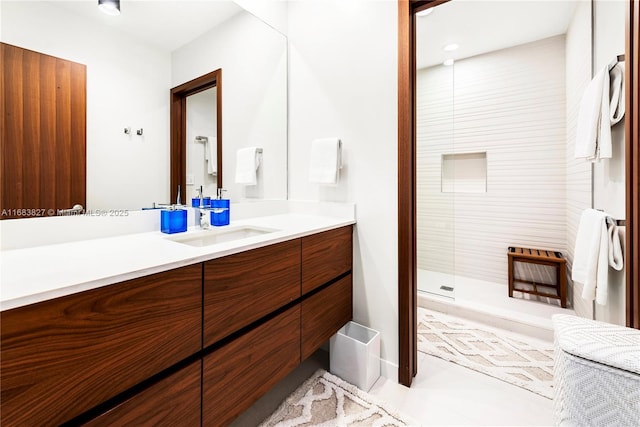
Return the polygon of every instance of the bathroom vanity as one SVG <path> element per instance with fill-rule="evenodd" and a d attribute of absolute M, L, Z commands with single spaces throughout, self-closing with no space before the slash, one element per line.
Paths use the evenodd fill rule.
<path fill-rule="evenodd" d="M 274 233 L 272 237 L 244 239 L 251 244 L 230 243 L 211 246 L 219 249 L 176 247 L 177 252 L 184 251 L 182 258 L 155 267 L 158 271 L 148 268 L 93 281 L 93 285 L 76 285 L 65 290 L 62 296 L 26 303 L 1 311 L 1 409 L 3 425 L 58 425 L 66 423 L 93 425 L 227 425 L 309 356 L 352 317 L 352 223 L 334 221 L 306 231 Z M 169 243 L 158 233 L 149 233 L 162 240 L 160 246 Z M 285 214 L 279 221 L 288 222 Z"/>

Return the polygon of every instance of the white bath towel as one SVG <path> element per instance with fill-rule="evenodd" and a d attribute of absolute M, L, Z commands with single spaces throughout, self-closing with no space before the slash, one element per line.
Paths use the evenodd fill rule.
<path fill-rule="evenodd" d="M 208 136 L 204 146 L 205 152 L 205 159 L 207 162 L 207 170 L 208 174 L 217 175 L 217 137 L 213 136 Z"/>
<path fill-rule="evenodd" d="M 586 89 L 581 101 L 576 132 L 576 138 L 575 157 L 595 161 L 605 158 L 612 158 L 611 126 L 619 122 L 624 114 L 623 67 L 617 59 L 598 72 Z"/>
<path fill-rule="evenodd" d="M 311 182 L 323 184 L 337 184 L 339 177 L 339 171 L 342 166 L 341 151 L 341 141 L 337 138 L 325 138 L 312 141 L 310 162 L 309 179 Z"/>
<path fill-rule="evenodd" d="M 261 149 L 257 147 L 247 147 L 237 151 L 236 160 L 236 168 L 235 179 L 236 183 L 246 185 L 257 185 L 257 171 L 260 159 L 259 157 Z"/>
<path fill-rule="evenodd" d="M 606 303 L 607 296 L 609 259 L 608 258 L 608 244 L 609 240 L 607 231 L 606 220 L 607 215 L 603 212 L 592 209 L 588 209 L 582 212 L 576 239 L 574 259 L 572 269 L 572 280 L 583 284 L 582 298 L 591 301 L 595 299 L 597 303 L 602 305 Z"/>

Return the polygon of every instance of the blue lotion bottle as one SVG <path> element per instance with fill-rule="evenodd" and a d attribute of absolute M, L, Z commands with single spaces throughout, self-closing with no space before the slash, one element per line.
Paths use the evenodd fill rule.
<path fill-rule="evenodd" d="M 227 191 L 220 188 L 216 191 L 218 192 L 218 198 L 211 200 L 211 224 L 215 226 L 222 226 L 229 225 L 230 221 L 230 199 L 222 199 L 222 195 L 223 191 Z"/>
<path fill-rule="evenodd" d="M 187 210 L 171 208 L 172 209 L 165 209 L 161 210 L 161 232 L 169 234 L 183 232 L 187 231 Z"/>
<path fill-rule="evenodd" d="M 181 208 L 181 195 L 180 186 L 178 186 L 177 191 L 176 204 L 169 207 L 169 209 L 163 209 L 160 211 L 161 217 L 161 232 L 169 234 L 183 232 L 187 231 L 187 210 Z"/>

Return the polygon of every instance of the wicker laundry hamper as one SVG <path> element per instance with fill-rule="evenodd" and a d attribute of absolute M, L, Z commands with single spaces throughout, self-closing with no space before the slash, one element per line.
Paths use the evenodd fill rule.
<path fill-rule="evenodd" d="M 553 315 L 555 338 L 555 354 L 554 377 L 555 381 L 554 404 L 554 417 L 556 426 L 598 426 L 635 427 L 640 426 L 640 330 L 638 330 L 568 315 Z"/>

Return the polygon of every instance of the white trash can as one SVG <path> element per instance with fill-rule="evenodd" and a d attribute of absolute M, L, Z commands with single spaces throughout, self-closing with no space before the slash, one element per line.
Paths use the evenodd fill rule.
<path fill-rule="evenodd" d="M 330 372 L 335 375 L 365 391 L 369 391 L 380 375 L 380 333 L 357 323 L 350 321 L 337 332 L 330 340 Z"/>

